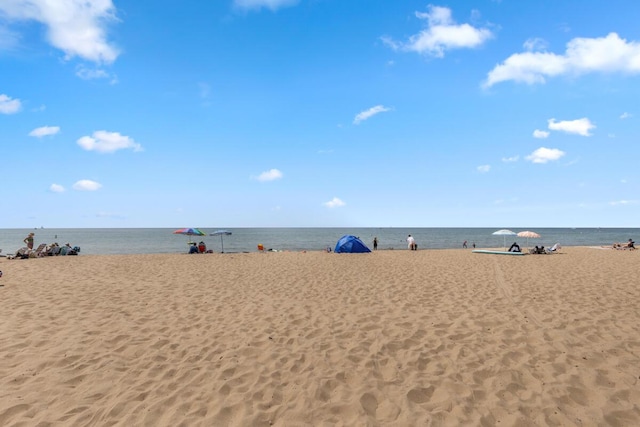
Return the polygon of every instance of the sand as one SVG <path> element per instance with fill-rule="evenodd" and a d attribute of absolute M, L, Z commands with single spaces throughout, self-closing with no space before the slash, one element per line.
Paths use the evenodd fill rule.
<path fill-rule="evenodd" d="M 375 426 L 460 425 L 479 426 L 640 426 L 640 308 L 639 251 L 598 250 L 586 247 L 569 247 L 558 254 L 515 257 L 472 253 L 468 250 L 381 251 L 369 254 L 277 253 L 174 255 L 79 256 L 21 260 L 0 259 L 0 370 L 0 426 Z"/>

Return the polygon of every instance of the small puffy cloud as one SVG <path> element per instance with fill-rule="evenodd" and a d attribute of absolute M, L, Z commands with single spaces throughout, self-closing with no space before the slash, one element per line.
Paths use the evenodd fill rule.
<path fill-rule="evenodd" d="M 286 7 L 293 6 L 297 4 L 299 0 L 234 0 L 233 5 L 241 9 L 257 9 L 266 8 L 274 11 L 280 8 Z"/>
<path fill-rule="evenodd" d="M 61 185 L 53 183 L 49 188 L 50 191 L 53 192 L 57 193 L 61 193 L 65 191 L 65 188 Z"/>
<path fill-rule="evenodd" d="M 443 57 L 446 50 L 466 48 L 474 48 L 482 45 L 493 36 L 490 30 L 480 28 L 476 28 L 469 24 L 456 24 L 452 18 L 451 9 L 444 7 L 429 5 L 429 12 L 415 12 L 415 16 L 419 19 L 426 21 L 426 28 L 417 34 L 410 36 L 406 42 L 399 42 L 387 37 L 382 37 L 382 41 L 394 50 L 413 52 L 438 57 Z"/>
<path fill-rule="evenodd" d="M 382 105 L 378 105 L 366 110 L 361 112 L 356 115 L 354 119 L 353 123 L 357 125 L 373 116 L 383 112 L 387 112 L 392 109 L 385 107 Z"/>
<path fill-rule="evenodd" d="M 96 191 L 98 190 L 103 186 L 99 183 L 91 180 L 80 180 L 73 184 L 73 189 L 77 190 L 78 191 Z"/>
<path fill-rule="evenodd" d="M 517 162 L 519 160 L 519 156 L 517 155 L 515 156 L 504 158 L 502 158 L 502 161 L 506 163 L 515 162 Z"/>
<path fill-rule="evenodd" d="M 323 203 L 323 205 L 329 208 L 333 208 L 342 207 L 346 205 L 346 203 L 340 199 L 336 197 L 333 198 L 333 199 L 327 202 Z"/>
<path fill-rule="evenodd" d="M 591 136 L 590 130 L 597 127 L 587 118 L 583 118 L 575 120 L 567 121 L 559 121 L 559 122 L 552 118 L 548 120 L 548 128 L 552 130 L 560 131 L 573 134 L 577 134 L 583 136 Z"/>
<path fill-rule="evenodd" d="M 478 172 L 482 173 L 486 173 L 490 171 L 491 167 L 490 165 L 481 165 L 476 168 Z"/>
<path fill-rule="evenodd" d="M 632 117 L 632 114 L 628 113 L 629 112 L 624 112 L 620 117 L 620 119 L 627 119 Z"/>
<path fill-rule="evenodd" d="M 536 150 L 525 158 L 533 163 L 543 164 L 550 161 L 554 161 L 560 159 L 566 153 L 558 149 L 556 149 L 541 147 Z"/>
<path fill-rule="evenodd" d="M 63 51 L 67 60 L 76 56 L 93 62 L 104 63 L 112 63 L 120 53 L 107 39 L 107 28 L 110 23 L 118 21 L 115 15 L 115 8 L 111 0 L 56 1 L 44 0 L 25 0 L 19 1 L 13 0 L 0 2 L 0 14 L 8 23 L 27 21 L 35 21 L 41 23 L 46 29 L 46 39 L 54 47 Z"/>
<path fill-rule="evenodd" d="M 269 170 L 261 173 L 256 179 L 261 182 L 272 181 L 280 179 L 283 177 L 283 173 L 280 170 L 276 169 L 271 169 Z"/>
<path fill-rule="evenodd" d="M 512 81 L 529 84 L 544 83 L 547 78 L 568 74 L 577 75 L 596 72 L 605 73 L 619 72 L 633 74 L 640 73 L 640 43 L 633 41 L 629 42 L 621 38 L 615 33 L 610 33 L 606 37 L 596 38 L 575 38 L 568 42 L 565 53 L 559 54 L 544 52 L 526 52 L 513 54 L 504 61 L 496 66 L 489 72 L 486 80 L 483 85 L 488 88 L 503 81 Z"/>
<path fill-rule="evenodd" d="M 96 151 L 102 153 L 111 153 L 123 149 L 132 149 L 135 151 L 142 151 L 142 147 L 131 138 L 123 135 L 117 132 L 110 132 L 102 130 L 94 132 L 92 136 L 84 136 L 77 140 L 79 146 L 88 151 Z"/>
<path fill-rule="evenodd" d="M 535 131 L 534 129 L 533 136 L 535 138 L 542 139 L 546 139 L 550 134 L 550 132 L 536 129 Z"/>
<path fill-rule="evenodd" d="M 34 129 L 27 135 L 40 138 L 46 136 L 54 135 L 60 132 L 60 127 L 56 126 L 45 126 Z"/>
<path fill-rule="evenodd" d="M 22 105 L 20 99 L 13 99 L 8 96 L 4 94 L 0 94 L 0 113 L 5 114 L 11 114 L 16 113 L 21 110 Z"/>

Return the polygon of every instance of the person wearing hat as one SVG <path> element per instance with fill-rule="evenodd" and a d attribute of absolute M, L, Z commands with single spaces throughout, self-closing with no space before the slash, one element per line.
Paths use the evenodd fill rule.
<path fill-rule="evenodd" d="M 32 250 L 34 245 L 34 233 L 32 232 L 23 240 L 29 250 Z"/>

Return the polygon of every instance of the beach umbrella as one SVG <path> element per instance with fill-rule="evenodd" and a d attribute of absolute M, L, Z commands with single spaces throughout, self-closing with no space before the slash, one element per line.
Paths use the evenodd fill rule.
<path fill-rule="evenodd" d="M 223 238 L 224 235 L 232 235 L 232 232 L 227 230 L 219 230 L 209 234 L 212 236 L 217 236 L 219 235 L 221 239 L 221 253 L 224 253 Z"/>
<path fill-rule="evenodd" d="M 183 228 L 174 231 L 173 234 L 180 234 L 190 236 L 206 236 L 206 233 L 205 233 L 200 230 L 196 228 Z"/>
<path fill-rule="evenodd" d="M 506 251 L 506 236 L 512 236 L 516 235 L 516 233 L 510 230 L 506 229 L 502 229 L 492 233 L 492 235 L 503 236 L 503 243 Z"/>
<path fill-rule="evenodd" d="M 520 231 L 522 232 L 518 232 L 517 235 L 519 237 L 523 237 L 527 239 L 526 241 L 527 243 L 527 249 L 528 247 L 528 239 L 531 238 L 539 238 L 541 237 L 539 234 L 532 231 Z"/>

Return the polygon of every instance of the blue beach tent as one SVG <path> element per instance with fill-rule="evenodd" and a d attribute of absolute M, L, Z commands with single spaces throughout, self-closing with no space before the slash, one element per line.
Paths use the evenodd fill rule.
<path fill-rule="evenodd" d="M 371 252 L 369 248 L 358 238 L 352 235 L 345 235 L 339 239 L 335 247 L 335 253 L 364 253 Z"/>

